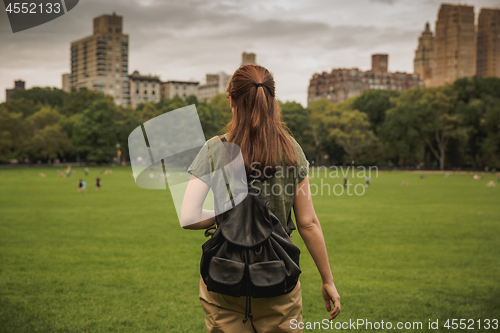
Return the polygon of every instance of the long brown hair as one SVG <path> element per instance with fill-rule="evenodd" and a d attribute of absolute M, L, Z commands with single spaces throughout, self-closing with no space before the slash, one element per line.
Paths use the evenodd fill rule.
<path fill-rule="evenodd" d="M 256 65 L 243 65 L 235 71 L 229 82 L 227 93 L 232 98 L 233 118 L 227 125 L 227 131 L 230 141 L 240 147 L 247 172 L 249 173 L 254 169 L 263 171 L 267 174 L 274 174 L 278 165 L 296 166 L 297 152 L 289 132 L 281 118 L 281 111 L 275 99 L 275 84 L 273 76 L 266 68 Z"/>

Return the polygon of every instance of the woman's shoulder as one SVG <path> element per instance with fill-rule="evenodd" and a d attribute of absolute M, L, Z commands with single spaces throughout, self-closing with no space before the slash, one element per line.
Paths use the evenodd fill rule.
<path fill-rule="evenodd" d="M 214 143 L 223 140 L 221 139 L 227 135 L 225 134 L 221 135 L 217 135 L 213 137 L 208 140 L 207 141 L 208 144 L 212 144 Z"/>

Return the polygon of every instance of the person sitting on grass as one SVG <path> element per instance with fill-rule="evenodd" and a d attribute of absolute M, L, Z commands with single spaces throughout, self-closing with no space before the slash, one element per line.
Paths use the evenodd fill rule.
<path fill-rule="evenodd" d="M 100 192 L 100 187 L 101 181 L 100 177 L 97 177 L 96 180 L 96 192 Z"/>

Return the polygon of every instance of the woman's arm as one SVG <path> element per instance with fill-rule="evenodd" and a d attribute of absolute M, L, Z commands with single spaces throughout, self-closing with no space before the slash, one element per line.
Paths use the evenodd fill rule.
<path fill-rule="evenodd" d="M 322 279 L 322 291 L 326 308 L 330 313 L 329 321 L 333 319 L 339 314 L 341 308 L 340 303 L 340 297 L 334 284 L 323 234 L 321 227 L 313 206 L 308 177 L 298 184 L 295 193 L 293 206 L 298 230 L 317 267 Z M 332 310 L 330 302 L 334 304 L 334 309 Z"/>
<path fill-rule="evenodd" d="M 215 212 L 212 210 L 203 210 L 203 203 L 210 189 L 208 185 L 196 177 L 192 175 L 188 184 L 183 200 L 181 211 L 181 226 L 186 229 L 194 229 L 196 230 L 209 228 L 211 226 L 215 223 Z"/>

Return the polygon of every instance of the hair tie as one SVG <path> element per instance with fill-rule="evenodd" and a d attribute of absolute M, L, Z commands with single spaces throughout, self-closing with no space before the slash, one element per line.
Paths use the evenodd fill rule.
<path fill-rule="evenodd" d="M 255 86 L 258 88 L 259 87 L 263 87 L 263 84 L 261 83 L 257 83 Z"/>

